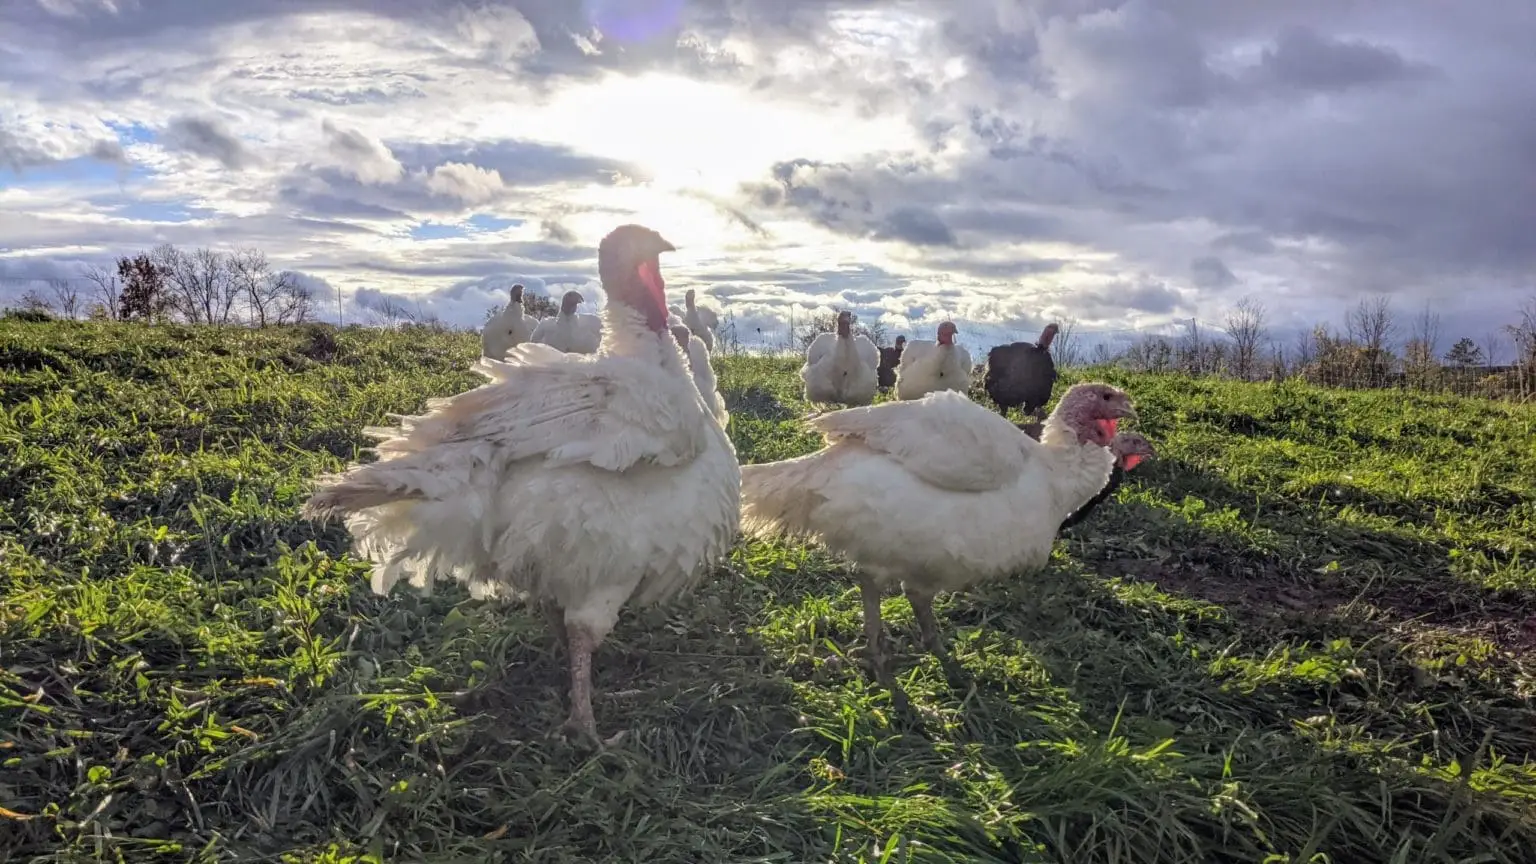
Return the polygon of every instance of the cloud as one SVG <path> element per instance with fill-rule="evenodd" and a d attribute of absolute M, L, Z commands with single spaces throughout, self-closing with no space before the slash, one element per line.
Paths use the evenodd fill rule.
<path fill-rule="evenodd" d="M 1238 281 L 1232 272 L 1218 256 L 1201 256 L 1193 260 L 1190 265 L 1192 280 L 1198 287 L 1210 289 L 1220 289 L 1230 287 Z"/>
<path fill-rule="evenodd" d="M 214 160 L 227 169 L 240 170 L 256 161 L 254 156 L 241 141 L 229 132 L 219 120 L 213 118 L 183 116 L 172 119 L 167 128 L 166 141 L 171 145 L 192 154 Z"/>
<path fill-rule="evenodd" d="M 367 184 L 395 183 L 401 180 L 405 172 L 403 165 L 383 143 L 356 130 L 337 126 L 327 117 L 322 122 L 322 131 L 326 134 L 328 154 L 334 160 L 333 165 L 360 182 Z"/>
<path fill-rule="evenodd" d="M 506 188 L 498 171 L 464 163 L 451 162 L 434 168 L 426 180 L 426 188 L 435 194 L 455 198 L 467 204 L 479 204 L 493 200 Z"/>
<path fill-rule="evenodd" d="M 1432 302 L 1447 311 L 1446 329 L 1477 336 L 1501 325 L 1530 289 L 1536 253 L 1526 234 L 1536 215 L 1536 91 L 1518 85 L 1536 75 L 1536 9 L 1521 0 L 1486 0 L 1446 14 L 1443 2 L 1342 0 L 1061 0 L 876 3 L 823 0 L 651 0 L 641 3 L 265 0 L 240 3 L 28 0 L 0 4 L 0 77 L 9 87 L 0 130 L 0 263 L 69 267 L 160 243 L 261 246 L 275 262 L 325 279 L 345 295 L 414 296 L 468 322 L 493 293 L 480 279 L 591 280 L 595 241 L 620 221 L 650 223 L 680 245 L 667 264 L 672 287 L 697 286 L 750 330 L 781 331 L 790 317 L 843 304 L 914 333 L 952 315 L 970 339 L 1034 336 L 1044 319 L 1071 316 L 1101 331 L 1167 328 L 1188 317 L 1219 318 L 1241 296 L 1263 297 L 1279 327 L 1337 319 L 1366 293 L 1387 292 L 1404 311 Z M 1450 303 L 1477 293 L 1476 308 Z"/>

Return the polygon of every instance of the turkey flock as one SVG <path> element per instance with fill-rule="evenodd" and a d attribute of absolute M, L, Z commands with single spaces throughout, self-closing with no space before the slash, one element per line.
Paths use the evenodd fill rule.
<path fill-rule="evenodd" d="M 598 273 L 607 302 L 600 316 L 577 314 L 582 294 L 566 292 L 558 315 L 538 322 L 525 314 L 521 284 L 483 330 L 482 356 L 472 367 L 487 383 L 449 397 L 430 400 L 421 416 L 391 415 L 393 426 L 366 428 L 379 458 L 321 479 L 304 507 L 306 517 L 345 519 L 357 554 L 372 561 L 372 589 L 382 595 L 402 580 L 426 591 L 438 579 L 458 580 L 477 598 L 507 598 L 538 608 L 567 654 L 570 708 L 562 732 L 602 749 L 624 736 L 599 737 L 592 704 L 592 658 L 625 609 L 666 602 L 709 577 L 742 534 L 799 537 L 819 543 L 847 560 L 861 590 L 867 657 L 876 679 L 904 705 L 884 644 L 880 616 L 882 593 L 898 584 L 912 604 L 923 645 L 950 664 L 932 606 L 936 595 L 1039 570 L 1046 566 L 1055 536 L 1113 493 L 1126 472 L 1155 453 L 1147 438 L 1118 426 L 1137 417 L 1130 395 L 1105 383 L 1076 383 L 1029 429 L 1007 420 L 1008 406 L 1042 413 L 1056 375 L 1048 353 L 1054 325 L 1036 342 L 994 348 L 985 384 L 1002 416 L 970 400 L 971 361 L 951 321 L 938 325 L 935 340 L 899 340 L 893 357 L 853 331 L 848 311 L 808 346 L 801 374 L 808 402 L 849 405 L 806 420 L 825 442 L 821 450 L 795 459 L 742 466 L 726 430 L 729 420 L 710 362 L 718 318 L 686 291 L 684 309 L 668 305 L 659 256 L 676 248 L 653 229 L 628 223 L 612 230 L 598 245 Z M 876 391 L 894 387 L 895 399 L 876 403 Z"/>

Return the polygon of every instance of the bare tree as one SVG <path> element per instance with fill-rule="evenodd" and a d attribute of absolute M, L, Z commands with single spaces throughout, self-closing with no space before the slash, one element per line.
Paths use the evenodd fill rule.
<path fill-rule="evenodd" d="M 309 285 L 300 280 L 299 275 L 291 271 L 283 271 L 277 274 L 274 290 L 275 306 L 267 309 L 275 324 L 300 324 L 308 320 L 313 313 L 314 291 Z"/>
<path fill-rule="evenodd" d="M 83 272 L 83 277 L 95 287 L 95 292 L 101 308 L 107 318 L 114 320 L 120 319 L 120 299 L 122 292 L 122 283 L 117 274 L 101 266 L 93 265 Z"/>
<path fill-rule="evenodd" d="M 163 244 L 151 252 L 151 257 L 164 271 L 178 309 L 188 322 L 221 325 L 229 323 L 234 306 L 242 294 L 241 288 L 233 277 L 227 256 L 213 250 L 200 248 L 188 253 L 169 244 Z"/>
<path fill-rule="evenodd" d="M 838 312 L 833 311 L 814 315 L 801 324 L 793 334 L 794 344 L 802 354 L 819 334 L 836 331 Z M 887 334 L 884 325 L 878 320 L 872 324 L 865 324 L 860 322 L 857 314 L 850 312 L 851 328 L 854 335 L 865 335 L 877 346 L 883 346 Z"/>
<path fill-rule="evenodd" d="M 1481 346 L 1486 364 L 1491 367 L 1499 366 L 1499 360 L 1502 356 L 1503 344 L 1503 336 L 1496 330 L 1487 332 Z"/>
<path fill-rule="evenodd" d="M 1296 368 L 1303 371 L 1309 366 L 1316 361 L 1318 354 L 1317 331 L 1323 328 L 1323 325 L 1316 325 L 1312 328 L 1304 329 L 1297 334 L 1294 349 L 1294 363 Z"/>
<path fill-rule="evenodd" d="M 413 322 L 414 318 L 409 308 L 399 299 L 387 295 L 381 297 L 377 302 L 367 307 L 367 319 L 370 326 L 386 328 L 393 328 L 401 324 Z"/>
<path fill-rule="evenodd" d="M 225 257 L 229 279 L 238 295 L 243 298 L 250 321 L 254 326 L 263 327 L 273 324 L 299 323 L 310 315 L 312 302 L 312 290 L 300 284 L 296 274 L 289 271 L 275 272 L 263 252 L 252 247 L 237 251 Z"/>
<path fill-rule="evenodd" d="M 29 289 L 19 297 L 20 308 L 28 312 L 44 313 L 51 318 L 57 312 L 51 299 L 34 289 Z"/>
<path fill-rule="evenodd" d="M 1519 321 L 1507 327 L 1515 346 L 1516 357 L 1515 361 L 1522 395 L 1528 395 L 1532 389 L 1536 389 L 1536 296 L 1532 296 L 1524 303 L 1519 311 Z"/>
<path fill-rule="evenodd" d="M 1350 340 L 1374 353 L 1379 354 L 1387 351 L 1391 340 L 1396 331 L 1396 325 L 1391 309 L 1390 298 L 1384 294 L 1363 299 L 1346 315 L 1346 327 Z"/>
<path fill-rule="evenodd" d="M 1414 320 L 1412 329 L 1411 338 L 1419 342 L 1432 358 L 1438 356 L 1438 346 L 1441 336 L 1441 320 L 1439 314 L 1434 311 L 1430 304 L 1426 303 L 1424 309 Z"/>
<path fill-rule="evenodd" d="M 1178 347 L 1179 364 L 1183 371 L 1193 374 L 1200 374 L 1203 370 L 1203 364 L 1205 357 L 1204 344 L 1200 326 L 1197 318 L 1191 317 L 1187 323 L 1185 335 Z"/>
<path fill-rule="evenodd" d="M 82 300 L 80 288 L 73 279 L 62 278 L 47 279 L 51 307 L 63 316 L 73 320 L 78 319 L 82 304 Z"/>
<path fill-rule="evenodd" d="M 1056 320 L 1058 331 L 1050 347 L 1050 353 L 1057 368 L 1068 368 L 1081 365 L 1083 352 L 1083 347 L 1077 331 L 1078 320 L 1070 316 L 1062 316 Z"/>
<path fill-rule="evenodd" d="M 1239 378 L 1247 380 L 1253 376 L 1259 351 L 1267 333 L 1267 311 L 1262 303 L 1249 297 L 1243 297 L 1227 315 L 1224 328 L 1232 343 L 1232 357 L 1234 369 Z"/>
<path fill-rule="evenodd" d="M 1268 344 L 1269 352 L 1269 364 L 1268 377 L 1274 380 L 1284 379 L 1290 372 L 1285 346 L 1278 339 L 1271 339 Z"/>

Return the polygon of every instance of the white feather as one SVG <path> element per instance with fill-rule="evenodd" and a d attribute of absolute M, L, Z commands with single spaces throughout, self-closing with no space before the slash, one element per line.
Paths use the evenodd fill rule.
<path fill-rule="evenodd" d="M 698 392 L 706 405 L 722 428 L 727 428 L 729 418 L 723 399 L 717 388 L 717 378 L 711 367 L 711 355 L 701 339 L 690 334 L 687 355 L 689 367 Z"/>
<path fill-rule="evenodd" d="M 554 316 L 548 317 L 540 321 L 532 333 L 530 341 L 545 344 L 565 353 L 590 354 L 596 353 L 601 342 L 602 326 L 601 319 L 596 315 L 581 313 L 566 314 L 562 312 Z"/>
<path fill-rule="evenodd" d="M 345 513 L 358 551 L 375 561 L 373 590 L 383 593 L 402 577 L 421 588 L 442 577 L 466 582 L 476 595 L 555 600 L 566 612 L 566 621 L 585 624 L 600 641 L 626 602 L 655 603 L 689 586 L 729 549 L 738 527 L 740 473 L 734 450 L 721 425 L 704 405 L 672 335 L 650 332 L 640 315 L 624 305 L 608 305 L 603 345 L 596 355 L 566 354 L 543 344 L 520 344 L 502 361 L 483 359 L 475 367 L 490 383 L 431 403 L 423 416 L 401 418 L 398 429 L 372 430 L 381 460 L 326 479 L 305 508 L 310 514 Z"/>
<path fill-rule="evenodd" d="M 488 320 L 482 329 L 482 355 L 494 359 L 502 359 L 508 350 L 530 340 L 533 336 L 537 319 L 527 315 L 521 302 L 509 302 Z"/>
<path fill-rule="evenodd" d="M 833 331 L 817 335 L 807 348 L 805 363 L 800 370 L 806 401 L 845 404 L 855 406 L 868 404 L 873 401 L 878 388 L 879 352 L 873 342 L 863 335 L 840 336 Z"/>
<path fill-rule="evenodd" d="M 810 421 L 826 438 L 828 447 L 799 459 L 743 467 L 743 528 L 760 533 L 786 533 L 812 539 L 843 555 L 881 583 L 901 582 L 926 593 L 963 589 L 980 581 L 1045 566 L 1060 522 L 1107 483 L 1114 459 L 1105 447 L 1073 441 L 1042 445 L 1022 433 L 1011 423 L 958 393 L 940 390 L 921 399 L 829 412 Z"/>
<path fill-rule="evenodd" d="M 969 391 L 972 367 L 969 352 L 959 344 L 942 345 L 932 340 L 908 340 L 897 366 L 896 394 L 899 400 L 919 399 L 929 393 L 945 390 Z"/>

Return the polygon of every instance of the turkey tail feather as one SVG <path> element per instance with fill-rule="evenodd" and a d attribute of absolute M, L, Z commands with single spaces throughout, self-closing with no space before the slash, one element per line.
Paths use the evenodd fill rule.
<path fill-rule="evenodd" d="M 742 466 L 741 507 L 742 505 L 742 532 L 764 535 L 780 533 L 791 535 L 813 535 L 812 514 L 822 499 L 813 482 L 822 472 L 818 453 L 796 459 L 764 464 Z"/>
<path fill-rule="evenodd" d="M 428 497 L 423 490 L 405 486 L 397 482 L 390 482 L 376 474 L 343 475 L 314 492 L 302 507 L 302 516 L 312 519 L 324 519 L 340 515 L 349 515 L 390 504 L 424 500 Z"/>

